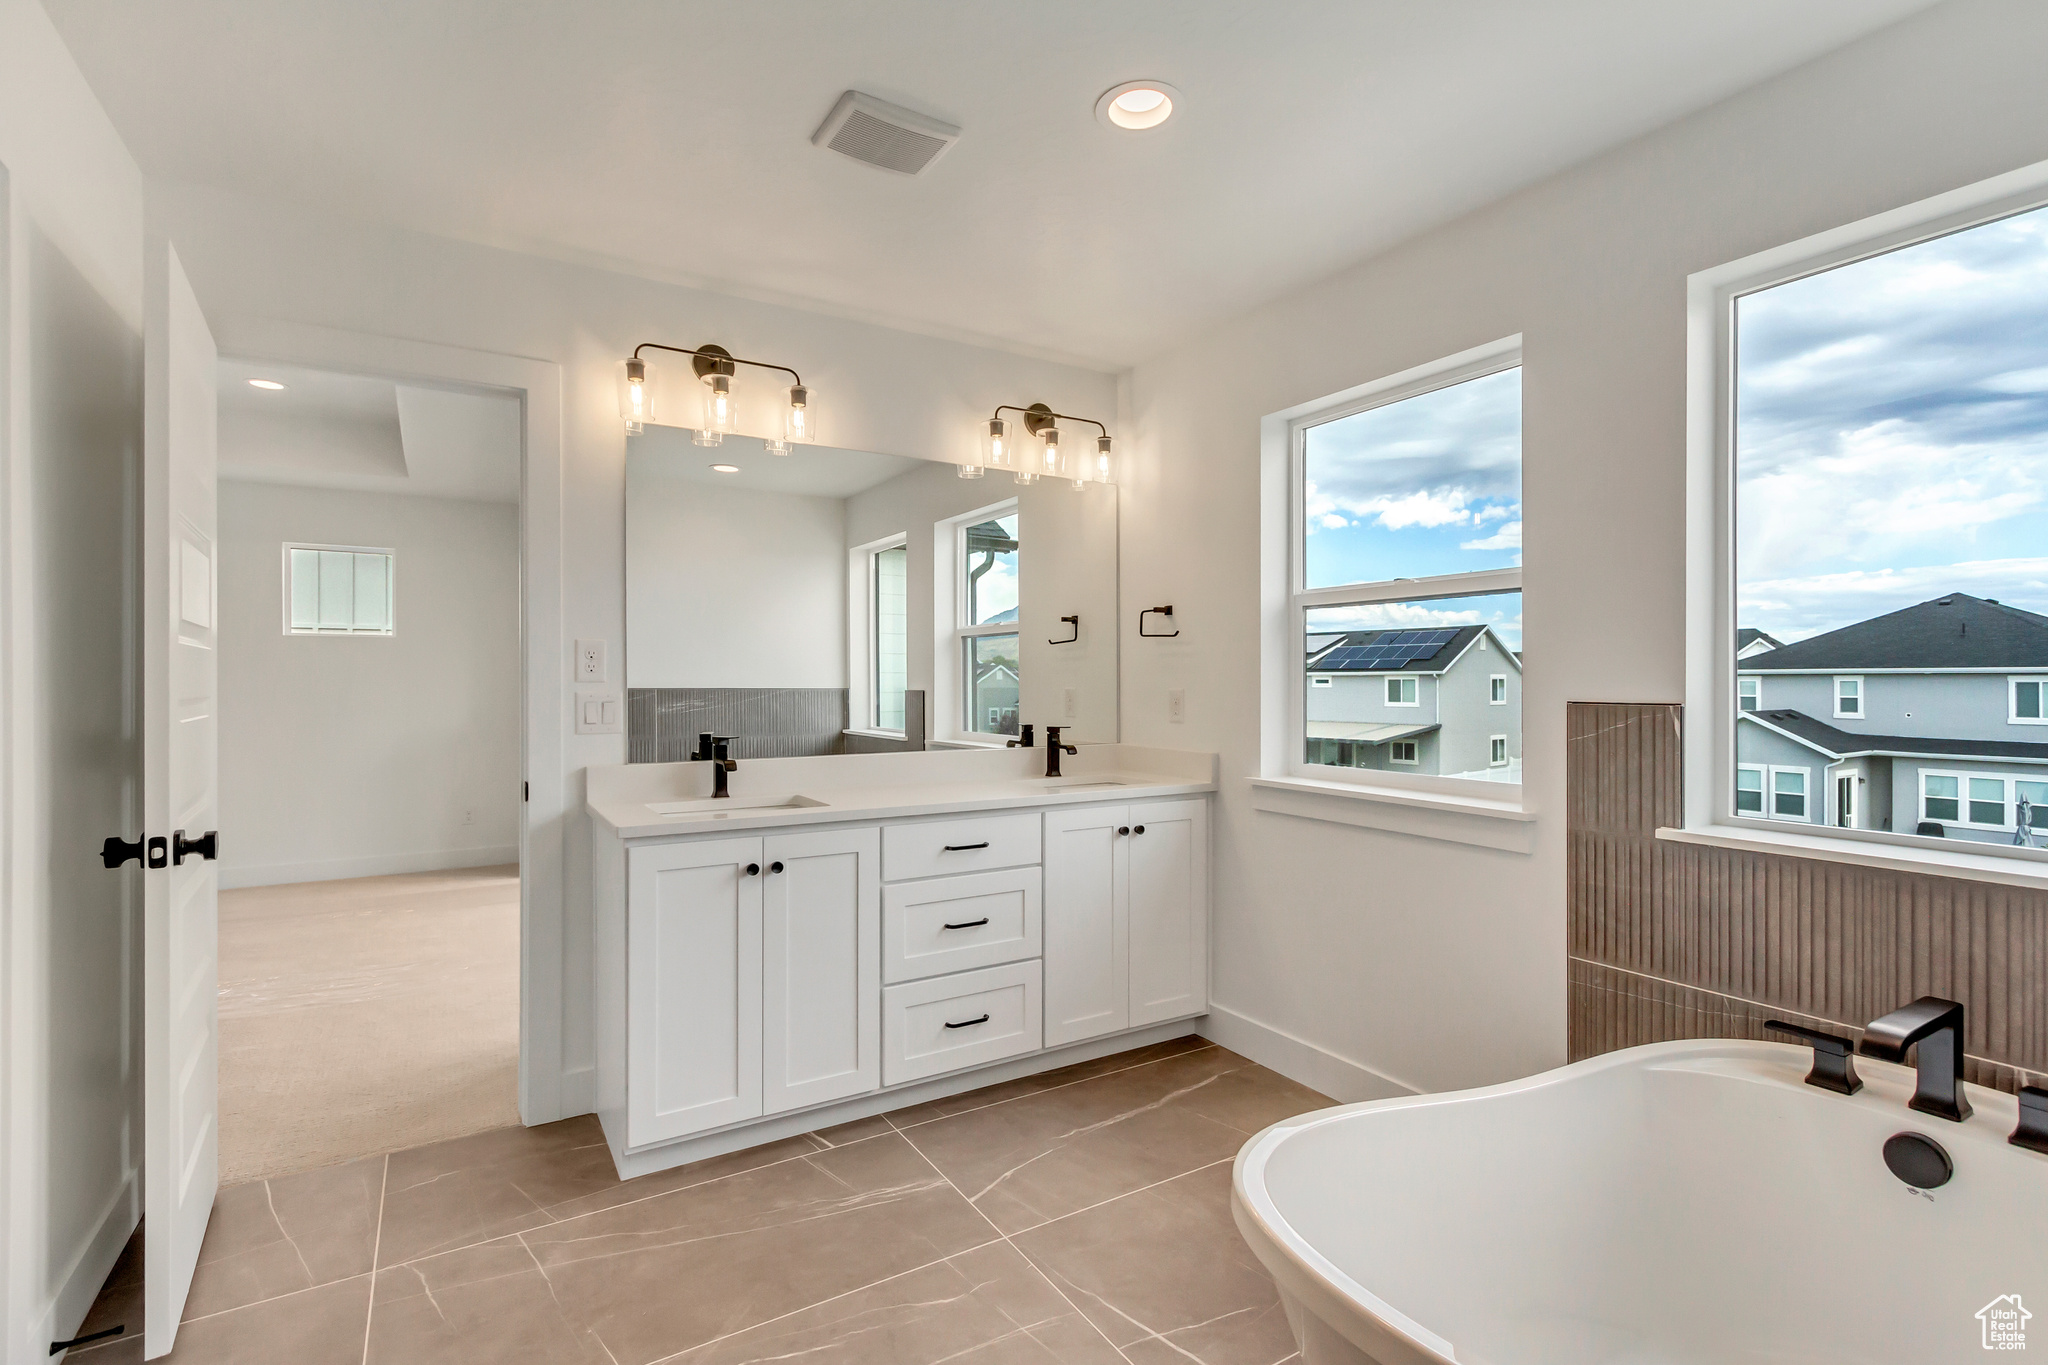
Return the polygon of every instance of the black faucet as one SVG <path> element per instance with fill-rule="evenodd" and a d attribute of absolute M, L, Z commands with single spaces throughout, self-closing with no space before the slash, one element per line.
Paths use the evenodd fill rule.
<path fill-rule="evenodd" d="M 1029 723 L 1021 724 L 1019 737 L 1008 741 L 1005 747 L 1021 747 L 1028 748 L 1035 747 L 1034 726 Z"/>
<path fill-rule="evenodd" d="M 1047 749 L 1047 762 L 1045 776 L 1049 778 L 1061 777 L 1061 753 L 1077 754 L 1078 750 L 1075 746 L 1062 743 L 1060 737 L 1064 727 L 1047 725 L 1046 729 Z"/>
<path fill-rule="evenodd" d="M 697 751 L 691 755 L 693 761 L 711 761 L 714 783 L 713 798 L 730 799 L 728 774 L 737 769 L 737 762 L 729 758 L 729 747 L 732 737 L 718 737 L 709 732 L 700 732 Z"/>
<path fill-rule="evenodd" d="M 1959 1002 L 1925 995 L 1867 1025 L 1859 1050 L 1865 1055 L 1903 1064 L 1908 1048 L 1918 1046 L 1915 1062 L 1918 1083 L 1908 1107 L 1959 1123 L 1973 1112 L 1963 1089 L 1964 1006 Z"/>
<path fill-rule="evenodd" d="M 1766 1030 L 1785 1033 L 1813 1048 L 1813 1062 L 1804 1083 L 1853 1096 L 1864 1084 L 1854 1070 L 1852 1040 L 1782 1020 L 1772 1019 L 1765 1023 Z"/>

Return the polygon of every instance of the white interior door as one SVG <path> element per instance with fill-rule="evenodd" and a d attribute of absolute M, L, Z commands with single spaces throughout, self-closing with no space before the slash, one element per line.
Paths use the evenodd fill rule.
<path fill-rule="evenodd" d="M 171 1351 L 218 1185 L 217 1064 L 217 830 L 216 347 L 189 284 L 168 241 L 152 240 L 146 261 L 143 608 L 145 617 L 143 673 L 145 886 L 144 906 L 145 1268 L 144 1356 L 154 1359 Z"/>

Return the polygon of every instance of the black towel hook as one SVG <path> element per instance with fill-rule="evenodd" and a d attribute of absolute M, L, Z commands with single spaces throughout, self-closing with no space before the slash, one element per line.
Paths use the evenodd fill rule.
<path fill-rule="evenodd" d="M 1048 644 L 1059 645 L 1076 642 L 1078 638 L 1079 615 L 1062 615 L 1059 620 L 1070 625 L 1071 629 L 1070 635 L 1064 639 L 1058 639 L 1048 638 Z"/>
<path fill-rule="evenodd" d="M 1178 629 L 1171 632 L 1149 632 L 1145 630 L 1145 616 L 1152 614 L 1158 614 L 1169 618 L 1173 618 L 1174 610 L 1172 604 L 1141 610 L 1138 625 L 1138 632 L 1141 638 L 1175 638 L 1181 633 Z"/>

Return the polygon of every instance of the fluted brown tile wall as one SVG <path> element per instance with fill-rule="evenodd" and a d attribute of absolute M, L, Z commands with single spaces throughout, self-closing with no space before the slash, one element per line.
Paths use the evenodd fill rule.
<path fill-rule="evenodd" d="M 1682 707 L 1656 704 L 1577 703 L 1568 714 L 1569 1049 L 1573 1060 L 1621 1047 L 1685 1037 L 1761 1037 L 1765 1018 L 1789 1016 L 1855 1034 L 1863 1023 L 1925 993 L 1959 999 L 1967 1006 L 1969 1079 L 2007 1089 L 2048 1075 L 2048 893 L 1977 882 L 1659 841 L 1655 829 L 1681 823 Z"/>

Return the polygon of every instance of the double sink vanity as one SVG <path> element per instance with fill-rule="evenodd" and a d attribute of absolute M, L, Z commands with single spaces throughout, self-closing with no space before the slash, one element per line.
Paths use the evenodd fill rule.
<path fill-rule="evenodd" d="M 1042 776 L 1042 750 L 999 748 L 750 760 L 730 775 L 730 797 L 713 798 L 710 762 L 648 763 L 589 769 L 596 916 L 599 1117 L 623 1178 L 1173 1036 L 1207 1009 L 1211 755 L 1106 744 L 1082 746 L 1059 778 Z"/>

